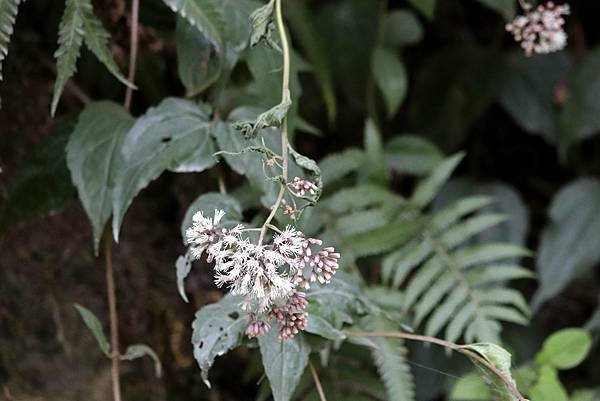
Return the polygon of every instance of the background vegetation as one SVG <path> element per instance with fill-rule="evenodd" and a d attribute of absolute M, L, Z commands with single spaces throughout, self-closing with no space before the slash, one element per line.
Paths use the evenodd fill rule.
<path fill-rule="evenodd" d="M 598 161 L 600 122 L 600 53 L 596 3 L 573 0 L 567 23 L 569 46 L 563 53 L 526 57 L 503 28 L 519 10 L 516 2 L 505 0 L 325 0 L 284 0 L 284 10 L 293 48 L 291 129 L 297 150 L 320 162 L 325 190 L 321 201 L 303 223 L 308 231 L 320 232 L 343 252 L 342 270 L 359 281 L 361 302 L 345 306 L 356 324 L 373 330 L 397 330 L 407 328 L 460 342 L 493 341 L 512 351 L 518 388 L 533 400 L 599 400 L 599 360 L 600 165 Z M 65 32 L 64 1 L 0 1 L 1 16 L 15 3 L 19 9 L 10 43 L 5 38 L 9 22 L 0 18 L 1 99 L 0 127 L 0 395 L 9 400 L 106 400 L 111 392 L 110 367 L 72 304 L 82 304 L 108 323 L 103 259 L 93 253 L 112 210 L 85 213 L 75 187 L 95 180 L 75 173 L 96 162 L 93 151 L 65 153 L 84 121 L 96 135 L 126 130 L 135 120 L 112 105 L 91 100 L 123 101 L 125 74 L 129 65 L 130 1 L 96 0 L 88 11 L 80 52 L 62 53 L 78 61 L 76 75 L 55 60 L 59 31 Z M 213 112 L 194 108 L 193 117 L 212 126 L 202 155 L 183 159 L 181 149 L 202 147 L 192 139 L 175 149 L 164 138 L 135 145 L 131 158 L 141 164 L 141 180 L 121 183 L 121 237 L 114 254 L 122 345 L 143 342 L 153 347 L 162 363 L 163 375 L 157 379 L 150 359 L 123 364 L 123 394 L 125 400 L 246 400 L 269 396 L 258 353 L 245 345 L 217 360 L 211 371 L 212 390 L 205 388 L 193 355 L 190 324 L 197 309 L 221 298 L 207 266 L 199 265 L 186 280 L 187 305 L 178 296 L 174 262 L 185 251 L 179 230 L 189 224 L 188 208 L 203 194 L 219 191 L 219 178 L 248 221 L 264 215 L 271 189 L 264 184 L 262 167 L 244 155 L 215 163 L 214 150 L 238 150 L 240 135 L 227 123 L 252 116 L 280 102 L 280 56 L 266 46 L 248 47 L 248 14 L 261 3 L 248 0 L 224 0 L 222 28 L 198 30 L 166 5 L 175 1 L 145 0 L 140 8 L 139 51 L 131 113 L 135 118 L 166 109 L 165 97 L 188 98 L 190 103 L 170 104 L 174 113 L 186 113 L 192 100 L 210 104 Z M 376 344 L 346 342 L 318 372 L 330 400 L 373 399 L 462 400 L 491 399 L 466 360 L 420 344 L 375 338 Z M 307 370 L 298 385 L 296 399 L 318 399 Z M 373 319 L 357 320 L 370 306 L 386 312 Z M 180 134 L 186 127 L 166 125 L 155 132 Z M 52 118 L 53 97 L 63 83 L 65 89 Z M 558 337 L 548 337 L 564 328 L 577 328 Z M 324 304 L 315 316 L 331 315 Z M 67 0 L 68 8 L 89 1 Z M 469 310 L 482 310 L 487 309 L 475 319 Z"/>

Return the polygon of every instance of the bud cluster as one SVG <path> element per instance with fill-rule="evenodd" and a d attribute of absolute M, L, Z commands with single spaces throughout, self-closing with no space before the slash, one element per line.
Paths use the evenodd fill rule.
<path fill-rule="evenodd" d="M 325 247 L 315 252 L 312 248 L 315 246 L 322 246 L 322 240 L 311 238 L 305 238 L 302 244 L 295 280 L 295 284 L 305 289 L 310 289 L 310 283 L 318 282 L 321 284 L 329 284 L 333 276 L 339 267 L 338 260 L 340 256 L 333 247 Z M 304 238 L 304 233 L 298 234 Z"/>
<path fill-rule="evenodd" d="M 570 14 L 570 8 L 568 4 L 560 5 L 556 5 L 552 2 L 549 2 L 544 5 L 540 5 L 535 8 L 524 15 L 518 16 L 510 23 L 506 25 L 506 30 L 512 33 L 515 40 L 521 44 L 521 46 L 527 55 L 534 53 L 544 54 L 561 50 L 566 46 L 567 40 L 567 35 L 563 28 L 565 21 L 563 16 Z"/>
<path fill-rule="evenodd" d="M 317 185 L 310 181 L 302 179 L 296 176 L 293 181 L 292 186 L 296 192 L 300 196 L 305 196 L 307 192 L 311 195 L 316 195 L 319 189 Z"/>

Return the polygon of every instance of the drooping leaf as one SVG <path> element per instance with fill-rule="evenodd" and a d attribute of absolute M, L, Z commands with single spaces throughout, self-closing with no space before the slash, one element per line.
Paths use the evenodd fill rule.
<path fill-rule="evenodd" d="M 49 138 L 33 149 L 29 153 L 19 165 L 14 179 L 8 183 L 6 201 L 0 215 L 0 233 L 12 224 L 38 216 L 56 213 L 64 207 L 73 199 L 74 189 L 66 161 L 65 147 L 75 124 L 74 119 L 70 119 L 67 123 L 59 125 L 51 134 Z"/>
<path fill-rule="evenodd" d="M 111 357 L 111 347 L 104 333 L 102 324 L 99 320 L 91 311 L 84 307 L 78 304 L 74 304 L 74 306 L 77 310 L 88 328 L 94 336 L 99 346 L 102 351 L 107 357 Z"/>
<path fill-rule="evenodd" d="M 114 211 L 113 218 L 113 237 L 118 241 L 120 229 L 125 213 L 135 197 L 139 192 L 166 170 L 177 172 L 200 172 L 215 165 L 214 151 L 215 147 L 211 134 L 211 124 L 207 108 L 189 101 L 172 98 L 167 98 L 157 106 L 148 110 L 146 114 L 140 117 L 124 138 L 121 153 L 124 164 L 115 177 L 115 189 L 112 201 Z"/>
<path fill-rule="evenodd" d="M 507 21 L 511 21 L 515 17 L 516 9 L 516 3 L 511 0 L 477 0 L 481 3 L 491 9 L 497 12 Z"/>
<path fill-rule="evenodd" d="M 374 80 L 382 94 L 386 105 L 388 118 L 392 118 L 398 111 L 407 93 L 408 81 L 407 73 L 403 63 L 395 52 L 387 48 L 379 47 L 374 50 L 372 64 Z"/>
<path fill-rule="evenodd" d="M 125 353 L 119 357 L 123 360 L 132 360 L 147 356 L 153 359 L 154 363 L 156 377 L 161 377 L 162 373 L 162 366 L 158 356 L 152 348 L 147 345 L 143 344 L 135 344 L 127 347 Z"/>
<path fill-rule="evenodd" d="M 463 346 L 462 348 L 474 353 L 495 367 L 504 377 L 508 381 L 514 386 L 516 385 L 511 373 L 511 355 L 505 350 L 497 345 L 489 343 L 478 343 Z M 477 368 L 488 387 L 495 400 L 500 401 L 518 401 L 518 399 L 507 384 L 495 373 L 471 355 L 467 354 Z"/>
<path fill-rule="evenodd" d="M 261 355 L 265 373 L 269 381 L 274 401 L 290 401 L 293 394 L 308 363 L 308 358 L 310 351 L 310 347 L 306 342 L 302 334 L 298 334 L 292 339 L 278 341 L 278 331 L 274 326 L 267 336 L 258 337 Z"/>
<path fill-rule="evenodd" d="M 443 160 L 443 153 L 432 143 L 422 137 L 414 135 L 402 135 L 395 137 L 386 143 L 384 147 L 386 164 L 388 168 L 399 172 L 417 175 L 421 176 L 430 173 L 435 166 Z"/>
<path fill-rule="evenodd" d="M 94 240 L 94 247 L 97 252 L 102 233 L 107 222 L 112 213 L 113 207 L 112 203 L 114 194 L 116 178 L 125 168 L 121 152 L 121 147 L 126 134 L 133 125 L 134 120 L 122 106 L 106 101 L 88 104 L 79 117 L 78 122 L 70 138 L 66 148 L 67 162 L 73 182 L 77 188 L 81 202 L 92 224 Z"/>
<path fill-rule="evenodd" d="M 192 260 L 188 252 L 184 255 L 180 255 L 175 262 L 176 272 L 177 287 L 180 295 L 187 304 L 189 301 L 186 294 L 184 285 L 185 281 L 191 270 L 192 266 Z"/>
<path fill-rule="evenodd" d="M 575 181 L 563 188 L 554 198 L 550 207 L 549 216 L 550 220 L 543 231 L 536 261 L 536 268 L 540 282 L 539 288 L 533 298 L 532 305 L 534 310 L 538 308 L 547 300 L 559 293 L 571 280 L 598 263 L 600 259 L 600 238 L 597 234 L 600 229 L 600 181 L 586 178 Z"/>
<path fill-rule="evenodd" d="M 252 31 L 250 39 L 251 46 L 256 46 L 262 39 L 270 43 L 271 39 L 270 36 L 274 28 L 274 22 L 273 24 L 275 0 L 269 0 L 266 4 L 258 8 L 252 12 L 249 18 Z"/>
<path fill-rule="evenodd" d="M 214 362 L 215 358 L 222 355 L 241 344 L 245 330 L 248 324 L 246 319 L 240 316 L 241 310 L 239 305 L 242 299 L 236 296 L 228 295 L 218 302 L 205 306 L 198 311 L 192 324 L 193 331 L 192 338 L 192 342 L 194 349 L 194 356 L 201 370 L 203 379 L 206 385 L 210 388 L 210 383 L 208 380 L 208 372 Z"/>
<path fill-rule="evenodd" d="M 22 0 L 3 0 L 0 4 L 0 82 L 3 78 L 2 71 L 2 63 L 8 53 L 8 48 L 11 36 L 12 35 L 19 5 Z"/>
<path fill-rule="evenodd" d="M 233 125 L 234 128 L 241 131 L 246 139 L 251 139 L 255 138 L 259 131 L 265 128 L 272 127 L 280 127 L 286 117 L 291 105 L 291 100 L 287 99 L 268 110 L 258 116 L 255 121 L 245 121 L 235 122 Z"/>
<path fill-rule="evenodd" d="M 115 62 L 108 46 L 110 35 L 103 27 L 99 19 L 94 13 L 91 0 L 66 0 L 64 13 L 60 23 L 58 43 L 59 47 L 54 55 L 57 60 L 57 66 L 58 74 L 55 84 L 51 110 L 53 116 L 67 81 L 76 71 L 76 64 L 83 41 L 90 50 L 120 82 L 135 89 L 134 85 L 123 76 Z"/>
<path fill-rule="evenodd" d="M 397 47 L 411 45 L 419 42 L 423 35 L 423 29 L 418 19 L 413 12 L 403 9 L 397 9 L 388 13 L 385 20 L 385 27 L 384 44 L 389 47 Z"/>
<path fill-rule="evenodd" d="M 569 369 L 573 368 L 581 363 L 589 353 L 591 346 L 591 337 L 587 331 L 579 328 L 571 328 L 567 329 L 563 329 L 553 334 L 544 341 L 542 349 L 536 356 L 536 360 L 539 365 L 548 365 L 558 369 Z"/>

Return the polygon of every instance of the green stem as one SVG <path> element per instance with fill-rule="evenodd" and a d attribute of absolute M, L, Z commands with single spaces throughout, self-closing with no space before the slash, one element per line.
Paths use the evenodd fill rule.
<path fill-rule="evenodd" d="M 283 182 L 279 191 L 277 199 L 273 206 L 269 215 L 262 226 L 259 240 L 259 244 L 262 244 L 266 231 L 278 210 L 285 194 L 288 177 L 289 151 L 288 150 L 288 132 L 287 115 L 283 120 L 281 128 L 282 164 L 282 170 Z M 290 100 L 290 92 L 289 88 L 290 78 L 290 51 L 282 15 L 282 0 L 276 0 L 275 12 L 276 16 L 276 21 L 279 33 L 282 48 L 283 58 L 282 102 L 286 102 Z"/>

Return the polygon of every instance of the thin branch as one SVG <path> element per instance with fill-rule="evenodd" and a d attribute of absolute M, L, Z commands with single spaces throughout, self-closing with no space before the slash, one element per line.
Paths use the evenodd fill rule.
<path fill-rule="evenodd" d="M 136 69 L 137 65 L 138 43 L 139 21 L 139 0 L 132 0 L 131 19 L 130 46 L 130 55 L 128 77 L 128 79 L 132 84 L 135 79 Z M 124 107 L 129 110 L 131 106 L 133 91 L 131 87 L 127 86 L 124 103 Z"/>
<path fill-rule="evenodd" d="M 116 301 L 116 293 L 114 277 L 114 273 L 112 259 L 112 237 L 109 229 L 106 229 L 104 238 L 105 246 L 105 251 L 106 277 L 109 308 L 110 331 L 111 349 L 111 362 L 112 360 L 111 372 L 113 387 L 113 401 L 121 401 L 120 378 L 120 361 L 119 340 L 118 319 Z"/>
<path fill-rule="evenodd" d="M 286 186 L 288 175 L 289 154 L 288 151 L 288 132 L 287 115 L 283 120 L 281 130 L 282 153 L 283 163 L 283 182 L 280 188 L 277 199 L 269 215 L 262 226 L 259 241 L 259 245 L 263 241 L 266 231 L 278 210 L 286 191 Z M 290 99 L 289 83 L 290 81 L 290 51 L 282 15 L 282 0 L 276 0 L 276 20 L 282 47 L 283 59 L 282 103 Z"/>
<path fill-rule="evenodd" d="M 327 401 L 324 391 L 319 378 L 316 370 L 312 362 L 312 361 L 309 360 L 309 367 L 319 395 L 320 400 L 323 401 Z"/>
<path fill-rule="evenodd" d="M 392 337 L 423 342 L 436 344 L 453 350 L 466 356 L 476 361 L 487 368 L 502 380 L 512 394 L 520 401 L 528 401 L 519 391 L 511 380 L 494 365 L 478 354 L 462 346 L 455 343 L 434 337 L 400 332 L 357 332 L 345 331 L 344 334 L 349 337 Z"/>

